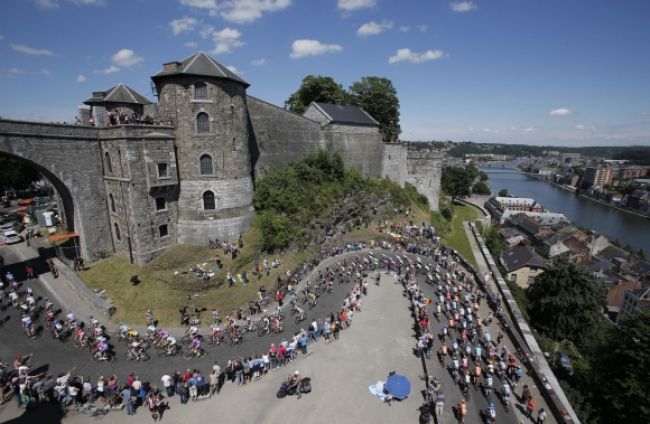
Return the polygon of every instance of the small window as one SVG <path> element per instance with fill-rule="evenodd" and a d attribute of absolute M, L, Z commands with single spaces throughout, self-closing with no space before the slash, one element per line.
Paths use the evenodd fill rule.
<path fill-rule="evenodd" d="M 211 191 L 206 191 L 203 195 L 203 204 L 204 210 L 214 210 L 215 208 L 215 197 L 213 192 Z"/>
<path fill-rule="evenodd" d="M 200 171 L 201 175 L 212 175 L 213 173 L 213 163 L 212 158 L 209 154 L 205 154 L 200 157 Z"/>
<path fill-rule="evenodd" d="M 202 100 L 207 99 L 207 87 L 205 83 L 196 83 L 194 87 L 195 91 L 195 99 L 197 99 Z"/>
<path fill-rule="evenodd" d="M 115 234 L 116 238 L 118 241 L 121 240 L 121 237 L 119 225 L 116 223 L 114 223 Z"/>
<path fill-rule="evenodd" d="M 168 173 L 168 167 L 166 163 L 158 163 L 157 167 L 158 173 L 158 177 L 161 178 L 166 178 L 169 176 Z"/>
<path fill-rule="evenodd" d="M 105 152 L 104 156 L 105 158 L 105 164 L 107 172 L 108 173 L 113 173 L 111 158 L 109 152 Z"/>
<path fill-rule="evenodd" d="M 109 194 L 110 206 L 112 212 L 116 212 L 116 209 L 113 195 L 111 194 Z"/>
<path fill-rule="evenodd" d="M 158 211 L 167 209 L 166 208 L 166 199 L 163 197 L 158 197 L 154 200 L 156 200 L 156 210 Z"/>
<path fill-rule="evenodd" d="M 196 119 L 197 125 L 196 129 L 198 133 L 209 133 L 210 131 L 210 125 L 209 116 L 206 112 L 202 112 L 197 115 Z"/>
<path fill-rule="evenodd" d="M 159 235 L 161 238 L 167 236 L 168 234 L 168 225 L 164 224 L 166 225 L 163 225 L 159 226 Z"/>

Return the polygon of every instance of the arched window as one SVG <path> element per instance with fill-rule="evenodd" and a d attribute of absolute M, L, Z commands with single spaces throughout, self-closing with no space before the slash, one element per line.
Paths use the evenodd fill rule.
<path fill-rule="evenodd" d="M 105 152 L 104 157 L 105 155 L 105 163 L 106 169 L 108 173 L 112 173 L 113 172 L 111 158 L 109 152 Z"/>
<path fill-rule="evenodd" d="M 203 99 L 207 99 L 207 87 L 205 83 L 196 83 L 194 86 L 195 91 L 194 92 L 195 96 L 193 97 L 196 99 L 202 100 Z"/>
<path fill-rule="evenodd" d="M 115 234 L 116 238 L 118 241 L 121 240 L 121 237 L 119 225 L 116 223 L 114 223 Z"/>
<path fill-rule="evenodd" d="M 214 210 L 215 208 L 215 197 L 213 192 L 211 191 L 206 191 L 203 195 L 203 204 L 204 210 Z"/>
<path fill-rule="evenodd" d="M 109 194 L 110 205 L 111 209 L 112 212 L 116 212 L 115 204 L 113 195 L 111 194 Z"/>
<path fill-rule="evenodd" d="M 196 128 L 198 133 L 209 133 L 210 131 L 210 123 L 208 114 L 204 112 L 202 112 L 197 115 L 196 119 L 196 123 L 197 127 Z"/>
<path fill-rule="evenodd" d="M 200 174 L 203 175 L 212 175 L 213 173 L 213 163 L 212 158 L 211 156 L 207 154 L 203 154 L 200 158 Z"/>

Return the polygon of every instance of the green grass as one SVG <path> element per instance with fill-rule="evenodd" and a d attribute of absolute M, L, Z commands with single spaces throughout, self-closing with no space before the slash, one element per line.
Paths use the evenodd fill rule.
<path fill-rule="evenodd" d="M 144 324 L 147 309 L 151 308 L 161 325 L 179 325 L 178 309 L 182 306 L 192 306 L 188 297 L 198 293 L 196 301 L 197 308 L 208 308 L 201 318 L 205 325 L 209 320 L 209 311 L 214 307 L 218 308 L 223 316 L 242 306 L 246 307 L 250 299 L 256 298 L 259 287 L 263 285 L 268 288 L 274 288 L 278 275 L 294 268 L 298 264 L 304 262 L 314 253 L 313 249 L 294 253 L 270 255 L 259 254 L 256 245 L 256 234 L 252 229 L 244 237 L 244 247 L 234 262 L 229 255 L 223 255 L 221 249 L 215 250 L 203 246 L 181 245 L 174 246 L 152 262 L 140 267 L 129 263 L 128 259 L 117 255 L 91 265 L 88 270 L 77 274 L 92 289 L 106 289 L 106 297 L 113 300 L 117 310 L 112 319 L 116 322 L 124 321 L 133 324 Z M 191 273 L 185 276 L 175 275 L 174 271 L 188 271 L 197 264 L 207 264 L 207 269 L 213 269 L 217 253 L 222 256 L 223 267 L 207 283 L 199 280 Z M 282 265 L 260 279 L 252 275 L 252 270 L 266 258 L 270 263 L 278 256 L 282 261 Z M 242 273 L 246 269 L 251 283 L 247 285 L 238 283 L 232 288 L 228 288 L 226 283 L 217 286 L 226 279 L 226 272 Z M 137 275 L 142 282 L 136 286 L 132 286 L 129 281 L 132 275 Z"/>
<path fill-rule="evenodd" d="M 459 204 L 454 204 L 454 214 L 451 223 L 451 229 L 448 233 L 443 235 L 442 242 L 451 247 L 457 251 L 472 264 L 477 268 L 477 263 L 472 251 L 463 226 L 463 221 L 478 219 L 480 216 L 479 212 L 473 207 Z"/>

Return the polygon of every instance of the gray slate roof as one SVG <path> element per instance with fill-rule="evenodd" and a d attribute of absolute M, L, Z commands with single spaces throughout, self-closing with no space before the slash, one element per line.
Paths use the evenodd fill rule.
<path fill-rule="evenodd" d="M 523 245 L 519 245 L 503 252 L 500 259 L 502 263 L 508 272 L 511 272 L 526 266 L 540 268 L 547 268 L 547 262 L 529 246 Z"/>
<path fill-rule="evenodd" d="M 597 256 L 608 261 L 611 261 L 616 258 L 621 258 L 627 261 L 630 259 L 631 255 L 630 253 L 620 248 L 613 245 L 609 245 L 598 253 Z"/>
<path fill-rule="evenodd" d="M 379 126 L 379 122 L 377 121 L 360 106 L 333 104 L 317 102 L 313 102 L 314 105 L 330 118 L 330 123 L 338 123 L 373 126 Z"/>
<path fill-rule="evenodd" d="M 94 104 L 109 103 L 124 103 L 148 105 L 153 103 L 130 87 L 122 83 L 120 83 L 104 91 L 94 92 L 92 97 L 82 103 L 90 105 Z"/>
<path fill-rule="evenodd" d="M 225 66 L 215 60 L 204 52 L 199 52 L 178 62 L 171 62 L 164 64 L 164 69 L 160 72 L 152 77 L 154 80 L 158 78 L 173 75 L 188 75 L 203 76 L 227 79 L 240 83 L 247 87 L 250 85 Z"/>

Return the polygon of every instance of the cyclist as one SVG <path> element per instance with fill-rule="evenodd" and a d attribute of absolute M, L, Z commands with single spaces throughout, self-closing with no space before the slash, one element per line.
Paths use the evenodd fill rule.
<path fill-rule="evenodd" d="M 493 379 L 491 375 L 492 374 L 487 374 L 485 386 L 485 392 L 487 397 L 489 397 L 492 392 L 493 388 Z"/>
<path fill-rule="evenodd" d="M 95 355 L 99 354 L 99 359 L 105 359 L 108 352 L 108 350 L 109 346 L 104 337 L 101 337 L 96 341 L 95 346 L 96 351 Z"/>
<path fill-rule="evenodd" d="M 492 424 L 496 422 L 496 412 L 495 405 L 493 402 L 489 402 L 487 411 L 486 412 L 486 421 L 490 424 Z"/>
<path fill-rule="evenodd" d="M 461 400 L 457 407 L 459 418 L 459 422 L 464 424 L 464 420 L 467 415 L 467 406 L 465 400 L 463 400 L 465 399 Z"/>
<path fill-rule="evenodd" d="M 510 399 L 511 391 L 510 385 L 506 382 L 503 383 L 502 391 L 502 395 L 504 403 L 508 403 Z"/>
<path fill-rule="evenodd" d="M 167 352 L 168 355 L 173 355 L 177 349 L 176 340 L 172 335 L 168 335 L 165 340 L 166 340 L 166 343 L 165 348 Z"/>
<path fill-rule="evenodd" d="M 148 326 L 154 325 L 154 315 L 151 309 L 147 309 L 146 316 L 146 322 Z"/>
<path fill-rule="evenodd" d="M 211 328 L 212 329 L 212 333 L 211 337 L 213 342 L 213 344 L 220 344 L 222 339 L 222 331 L 220 327 L 215 323 Z"/>
<path fill-rule="evenodd" d="M 190 349 L 194 356 L 198 356 L 197 357 L 201 355 L 202 342 L 201 341 L 198 337 L 196 337 L 192 340 Z"/>
<path fill-rule="evenodd" d="M 33 322 L 31 318 L 28 314 L 25 314 L 21 319 L 22 325 L 25 332 L 29 337 L 34 337 L 35 335 L 35 331 L 33 326 Z"/>
<path fill-rule="evenodd" d="M 66 316 L 68 323 L 71 327 L 75 327 L 76 325 L 76 318 L 74 313 L 70 310 Z"/>

